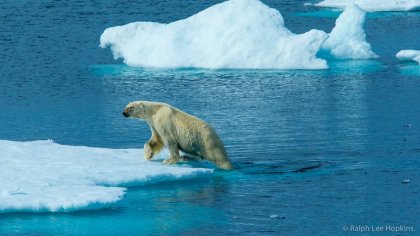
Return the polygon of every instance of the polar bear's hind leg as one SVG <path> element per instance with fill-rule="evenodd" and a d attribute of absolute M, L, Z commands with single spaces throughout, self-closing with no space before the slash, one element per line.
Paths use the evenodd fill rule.
<path fill-rule="evenodd" d="M 165 164 L 174 164 L 178 162 L 180 160 L 179 149 L 177 145 L 178 144 L 173 143 L 169 143 L 167 146 L 169 150 L 170 157 L 162 162 Z"/>

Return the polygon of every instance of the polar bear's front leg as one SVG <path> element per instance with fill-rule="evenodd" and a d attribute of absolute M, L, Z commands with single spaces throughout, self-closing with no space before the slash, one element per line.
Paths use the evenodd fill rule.
<path fill-rule="evenodd" d="M 162 162 L 165 164 L 174 164 L 178 162 L 180 158 L 179 154 L 179 150 L 177 145 L 175 144 L 168 144 L 169 154 L 170 152 L 170 157 Z"/>
<path fill-rule="evenodd" d="M 152 160 L 154 154 L 153 152 L 153 148 L 151 146 L 149 142 L 146 142 L 144 145 L 144 158 L 147 160 Z"/>
<path fill-rule="evenodd" d="M 156 154 L 163 148 L 163 144 L 159 136 L 154 133 L 153 132 L 151 139 L 150 137 L 149 141 L 144 144 L 144 158 L 148 160 L 151 160 L 155 154 Z"/>

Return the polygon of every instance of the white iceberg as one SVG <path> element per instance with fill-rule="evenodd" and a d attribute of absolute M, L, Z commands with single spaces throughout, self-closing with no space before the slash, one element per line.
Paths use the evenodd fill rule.
<path fill-rule="evenodd" d="M 355 5 L 349 5 L 341 15 L 337 18 L 335 26 L 329 35 L 328 39 L 323 44 L 321 49 L 336 58 L 343 59 L 365 59 L 376 58 L 377 56 L 372 50 L 370 44 L 366 40 L 366 36 L 364 26 L 366 16 L 366 12 Z"/>
<path fill-rule="evenodd" d="M 318 30 L 311 30 L 303 34 L 295 34 L 289 31 L 284 25 L 284 21 L 280 12 L 265 5 L 257 0 L 231 0 L 213 6 L 185 19 L 166 24 L 147 22 L 137 22 L 109 28 L 104 31 L 100 38 L 100 44 L 102 48 L 110 47 L 115 59 L 121 58 L 129 66 L 165 68 L 210 68 L 214 69 L 223 68 L 272 69 L 327 69 L 326 61 L 315 56 L 328 36 L 325 32 Z"/>
<path fill-rule="evenodd" d="M 121 199 L 127 189 L 122 186 L 141 185 L 163 181 L 193 178 L 212 173 L 212 169 L 196 168 L 191 168 L 187 166 L 167 166 L 159 162 L 150 162 L 142 159 L 142 149 L 111 149 L 60 145 L 50 141 L 17 142 L 0 140 L 0 212 L 31 211 L 48 211 L 53 212 L 102 207 Z"/>
<path fill-rule="evenodd" d="M 334 57 L 342 59 L 366 59 L 378 57 L 372 52 L 370 44 L 366 42 L 366 35 L 363 27 L 365 20 L 366 13 L 356 6 L 351 5 L 337 18 L 336 26 L 329 35 L 322 31 L 313 29 L 303 34 L 294 34 L 286 28 L 280 12 L 265 5 L 257 0 L 231 0 L 213 6 L 186 19 L 166 24 L 147 22 L 137 22 L 109 28 L 104 31 L 100 39 L 100 44 L 102 48 L 110 47 L 115 59 L 122 58 L 127 65 L 137 67 L 176 68 L 210 68 L 214 69 L 227 68 L 268 69 L 327 69 L 326 61 L 316 57 L 322 45 L 322 52 L 326 52 Z"/>
<path fill-rule="evenodd" d="M 420 64 L 420 50 L 400 50 L 396 55 L 397 58 L 401 61 L 414 61 Z"/>
<path fill-rule="evenodd" d="M 362 8 L 363 10 L 371 12 L 382 11 L 413 11 L 420 10 L 420 0 L 325 0 L 315 4 L 315 6 L 321 7 L 336 8 L 342 9 L 346 8 L 346 6 L 350 5 L 355 4 Z"/>

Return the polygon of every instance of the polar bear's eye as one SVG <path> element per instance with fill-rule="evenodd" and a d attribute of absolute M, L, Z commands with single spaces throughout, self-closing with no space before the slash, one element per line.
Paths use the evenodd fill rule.
<path fill-rule="evenodd" d="M 129 109 L 128 109 L 130 112 L 134 110 L 134 107 L 129 107 Z"/>

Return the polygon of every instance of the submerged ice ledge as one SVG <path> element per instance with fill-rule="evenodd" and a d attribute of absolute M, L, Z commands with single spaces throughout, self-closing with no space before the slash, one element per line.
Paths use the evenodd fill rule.
<path fill-rule="evenodd" d="M 110 47 L 115 59 L 122 59 L 128 66 L 160 68 L 196 68 L 225 69 L 327 69 L 327 62 L 323 59 L 316 56 L 329 36 L 323 31 L 314 29 L 302 34 L 294 34 L 286 28 L 280 12 L 265 5 L 257 0 L 230 0 L 213 6 L 185 19 L 166 24 L 147 22 L 136 22 L 121 26 L 117 26 L 106 29 L 100 37 L 100 44 L 102 48 Z M 358 51 L 348 47 L 364 48 L 358 46 L 359 40 L 354 44 L 340 44 L 348 38 L 365 40 L 363 30 L 364 14 L 360 24 L 356 25 L 352 24 L 350 19 L 342 20 L 340 24 L 349 24 L 352 28 L 361 26 L 363 28 L 355 30 L 358 35 L 346 35 L 352 31 L 340 31 L 336 33 L 332 32 L 331 37 L 338 39 L 338 44 L 331 43 L 329 47 L 322 47 L 326 50 L 333 50 L 340 45 L 340 59 L 369 58 L 375 54 Z M 356 17 L 360 12 L 353 11 L 345 17 Z M 337 24 L 340 28 L 345 29 L 350 27 Z"/>
<path fill-rule="evenodd" d="M 194 178 L 212 173 L 212 169 L 192 168 L 188 166 L 167 166 L 160 162 L 150 162 L 142 159 L 142 149 L 111 149 L 60 145 L 50 141 L 19 142 L 0 140 L 0 151 L 2 155 L 0 161 L 0 212 L 8 212 L 27 211 L 44 212 L 69 211 L 82 209 L 101 208 L 122 198 L 126 190 L 123 186 L 142 185 L 164 181 Z"/>
<path fill-rule="evenodd" d="M 372 12 L 381 11 L 415 11 L 420 10 L 420 0 L 325 0 L 315 4 L 315 6 L 322 7 L 335 8 L 344 9 L 349 5 L 356 4 L 361 8 L 366 11 Z"/>

